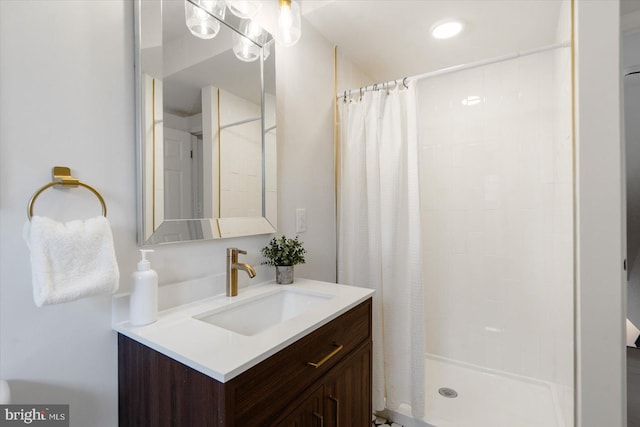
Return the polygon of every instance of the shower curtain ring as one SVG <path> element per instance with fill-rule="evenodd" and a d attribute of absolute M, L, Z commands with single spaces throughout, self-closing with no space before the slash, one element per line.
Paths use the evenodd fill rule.
<path fill-rule="evenodd" d="M 402 81 L 403 86 L 407 89 L 409 88 L 407 82 L 408 77 L 405 77 Z"/>
<path fill-rule="evenodd" d="M 343 103 L 346 103 L 347 101 L 347 92 L 345 89 L 343 99 Z"/>
<path fill-rule="evenodd" d="M 364 88 L 362 86 L 359 90 L 360 94 L 359 100 L 362 101 Z"/>

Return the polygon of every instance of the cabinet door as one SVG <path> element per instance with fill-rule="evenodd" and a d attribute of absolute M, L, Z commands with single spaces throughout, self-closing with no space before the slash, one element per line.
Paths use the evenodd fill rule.
<path fill-rule="evenodd" d="M 273 424 L 276 418 L 289 412 L 285 407 L 293 408 L 310 392 L 314 391 L 322 382 L 327 374 L 343 360 L 371 339 L 371 300 L 369 299 L 323 326 L 319 328 L 225 384 L 225 390 L 232 390 L 232 394 L 227 394 L 226 399 L 234 402 L 233 412 L 236 427 L 262 427 Z M 319 367 L 310 366 L 308 362 L 312 362 Z M 336 343 L 343 347 L 335 347 Z"/>
<path fill-rule="evenodd" d="M 275 424 L 278 427 L 324 427 L 324 418 L 322 405 L 324 393 L 323 392 L 323 388 L 322 385 L 283 419 Z"/>
<path fill-rule="evenodd" d="M 369 342 L 341 363 L 329 374 L 325 384 L 324 402 L 325 410 L 325 420 L 324 427 L 366 427 L 371 425 L 372 406 L 371 401 L 371 343 Z"/>

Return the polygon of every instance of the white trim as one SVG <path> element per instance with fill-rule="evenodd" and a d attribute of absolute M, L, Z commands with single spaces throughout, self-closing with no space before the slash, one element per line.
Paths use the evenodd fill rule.
<path fill-rule="evenodd" d="M 626 308 L 623 263 L 625 247 L 623 216 L 623 192 L 624 188 L 621 128 L 621 109 L 620 2 L 607 0 L 575 0 L 575 95 L 576 225 L 576 425 L 580 427 L 626 426 L 626 363 L 624 323 Z"/>

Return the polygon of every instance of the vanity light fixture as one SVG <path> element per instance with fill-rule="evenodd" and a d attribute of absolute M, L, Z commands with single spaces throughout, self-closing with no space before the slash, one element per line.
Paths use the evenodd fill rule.
<path fill-rule="evenodd" d="M 297 43 L 301 36 L 301 20 L 300 7 L 297 2 L 290 0 L 279 0 L 278 17 L 278 24 L 273 38 L 280 44 L 284 46 L 291 46 Z"/>
<path fill-rule="evenodd" d="M 463 30 L 464 26 L 462 22 L 457 20 L 449 20 L 445 21 L 441 21 L 433 25 L 431 29 L 431 33 L 434 38 L 439 39 L 447 39 L 453 37 L 457 35 Z"/>
<path fill-rule="evenodd" d="M 229 9 L 232 13 L 240 18 L 245 19 L 251 19 L 257 15 L 262 6 L 261 1 L 251 0 L 225 0 L 226 3 Z"/>
<path fill-rule="evenodd" d="M 215 37 L 220 30 L 220 22 L 216 17 L 223 21 L 226 10 L 224 0 L 185 0 L 185 16 L 186 24 L 192 34 L 197 37 L 203 39 L 211 39 Z"/>
<path fill-rule="evenodd" d="M 260 0 L 184 0 L 186 25 L 194 36 L 204 39 L 214 38 L 220 30 L 220 22 L 224 22 L 226 7 L 235 15 L 242 19 L 241 24 L 248 28 L 249 33 L 242 28 L 239 30 L 262 47 L 266 41 L 267 33 L 250 19 L 257 15 L 262 5 Z M 277 17 L 277 23 L 273 37 L 278 44 L 287 47 L 296 44 L 301 36 L 301 15 L 299 2 L 291 0 L 278 0 Z M 237 36 L 234 40 L 234 52 L 238 58 L 244 61 L 252 61 L 258 58 L 253 52 L 260 49 L 252 46 L 251 42 Z M 258 30 L 265 36 L 259 40 L 249 32 L 256 33 Z M 270 48 L 265 50 L 265 60 L 269 53 Z"/>

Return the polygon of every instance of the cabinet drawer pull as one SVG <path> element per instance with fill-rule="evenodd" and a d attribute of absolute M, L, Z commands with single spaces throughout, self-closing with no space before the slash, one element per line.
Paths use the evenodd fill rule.
<path fill-rule="evenodd" d="M 336 407 L 335 426 L 335 427 L 339 427 L 340 425 L 339 421 L 340 419 L 340 404 L 339 399 L 336 398 L 330 395 L 329 398 L 331 400 L 334 402 L 335 402 Z"/>
<path fill-rule="evenodd" d="M 313 412 L 313 416 L 315 416 L 318 420 L 319 418 L 320 423 L 320 427 L 323 427 L 323 416 L 321 415 L 317 412 Z"/>
<path fill-rule="evenodd" d="M 307 365 L 311 366 L 315 368 L 319 368 L 321 366 L 334 356 L 343 349 L 344 345 L 334 344 L 336 343 L 332 344 L 336 347 L 334 350 L 319 361 L 314 363 L 315 362 L 307 362 Z"/>

